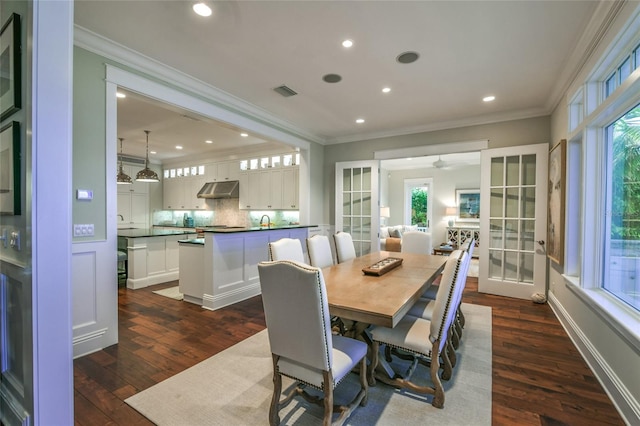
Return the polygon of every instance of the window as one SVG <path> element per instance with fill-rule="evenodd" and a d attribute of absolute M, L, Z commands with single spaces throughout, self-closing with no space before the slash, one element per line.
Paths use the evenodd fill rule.
<path fill-rule="evenodd" d="M 640 105 L 638 105 L 607 127 L 605 132 L 607 153 L 606 157 L 607 177 L 607 190 L 606 211 L 610 213 L 605 216 L 605 226 L 604 271 L 603 288 L 621 300 L 635 308 L 640 310 L 640 278 L 640 254 Z"/>
<path fill-rule="evenodd" d="M 416 226 L 420 229 L 429 232 L 432 215 L 431 211 L 432 201 L 429 195 L 431 193 L 432 179 L 405 179 L 405 206 L 404 223 L 408 225 Z"/>

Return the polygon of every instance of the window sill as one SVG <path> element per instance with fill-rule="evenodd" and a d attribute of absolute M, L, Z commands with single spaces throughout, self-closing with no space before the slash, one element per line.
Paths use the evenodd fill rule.
<path fill-rule="evenodd" d="M 566 287 L 577 296 L 608 324 L 640 355 L 640 313 L 639 313 L 604 290 L 600 289 L 585 289 L 580 286 L 579 277 L 563 275 Z"/>

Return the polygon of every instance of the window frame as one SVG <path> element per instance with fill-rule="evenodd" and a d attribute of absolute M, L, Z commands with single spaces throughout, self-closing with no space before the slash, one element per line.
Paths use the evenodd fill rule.
<path fill-rule="evenodd" d="M 606 128 L 640 103 L 640 69 L 636 60 L 640 46 L 640 11 L 639 9 L 581 87 L 567 97 L 572 100 L 567 104 L 568 112 L 568 153 L 567 176 L 568 191 L 566 217 L 583 219 L 567 221 L 568 226 L 565 232 L 565 251 L 567 258 L 561 271 L 568 289 L 574 293 L 623 336 L 628 341 L 640 351 L 640 312 L 613 295 L 603 287 L 605 265 L 606 229 L 606 194 L 608 182 L 607 173 L 608 152 L 606 148 Z M 620 70 L 628 58 L 632 58 L 631 73 L 623 80 L 619 82 Z M 575 108 L 580 105 L 587 105 L 592 107 L 582 111 L 584 117 L 577 124 Z M 610 80 L 616 86 L 609 92 Z"/>

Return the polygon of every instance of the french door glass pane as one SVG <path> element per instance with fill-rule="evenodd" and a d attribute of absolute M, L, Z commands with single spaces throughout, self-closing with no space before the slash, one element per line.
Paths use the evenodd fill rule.
<path fill-rule="evenodd" d="M 351 169 L 344 169 L 343 172 L 343 191 L 350 191 L 352 187 L 351 178 Z"/>
<path fill-rule="evenodd" d="M 362 195 L 362 215 L 365 216 L 371 216 L 372 212 L 371 205 L 371 193 L 369 192 L 363 192 Z"/>
<path fill-rule="evenodd" d="M 490 243 L 489 248 L 502 248 L 503 244 L 503 219 L 490 219 Z"/>
<path fill-rule="evenodd" d="M 521 185 L 535 185 L 536 173 L 536 156 L 532 154 L 530 155 L 526 155 L 522 156 L 522 180 Z"/>
<path fill-rule="evenodd" d="M 506 174 L 506 183 L 505 181 L 506 186 L 516 186 L 520 184 L 520 156 L 510 156 L 506 158 L 506 165 L 507 169 Z"/>
<path fill-rule="evenodd" d="M 357 168 L 353 170 L 353 191 L 361 191 L 362 189 L 362 173 L 361 169 Z"/>
<path fill-rule="evenodd" d="M 363 191 L 371 191 L 371 168 L 366 168 L 362 169 L 362 176 L 363 174 L 362 181 L 362 185 L 361 187 Z"/>
<path fill-rule="evenodd" d="M 346 215 L 350 215 L 352 214 L 351 203 L 351 195 L 352 194 L 344 192 L 346 193 L 343 193 L 343 214 Z"/>
<path fill-rule="evenodd" d="M 508 217 L 515 218 L 519 216 L 519 188 L 506 188 L 505 209 L 505 216 Z"/>
<path fill-rule="evenodd" d="M 520 224 L 521 228 L 520 235 L 520 249 L 527 251 L 533 251 L 535 248 L 535 237 L 534 233 L 535 229 L 535 224 L 534 220 L 521 220 Z"/>
<path fill-rule="evenodd" d="M 499 250 L 489 250 L 489 269 L 488 274 L 489 278 L 492 278 L 501 280 L 503 275 L 502 270 L 502 258 L 503 252 Z"/>
<path fill-rule="evenodd" d="M 353 199 L 352 210 L 352 215 L 357 216 L 362 214 L 361 195 L 362 194 L 358 192 L 354 192 L 352 195 Z"/>
<path fill-rule="evenodd" d="M 499 186 L 503 185 L 504 163 L 504 157 L 496 157 L 491 159 L 491 181 L 490 186 Z"/>
<path fill-rule="evenodd" d="M 504 247 L 505 249 L 516 250 L 518 247 L 518 239 L 519 235 L 518 228 L 518 220 L 515 219 L 505 220 L 505 238 Z"/>
<path fill-rule="evenodd" d="M 535 218 L 535 187 L 527 187 L 522 189 L 521 209 L 520 217 L 527 218 Z"/>
<path fill-rule="evenodd" d="M 503 217 L 503 203 L 504 205 L 503 188 L 491 188 L 490 209 L 490 217 Z"/>
<path fill-rule="evenodd" d="M 505 263 L 504 274 L 504 280 L 513 281 L 518 281 L 518 257 L 519 257 L 517 252 L 504 252 Z"/>
<path fill-rule="evenodd" d="M 527 283 L 533 283 L 533 275 L 534 257 L 534 253 L 520 253 L 520 282 Z"/>

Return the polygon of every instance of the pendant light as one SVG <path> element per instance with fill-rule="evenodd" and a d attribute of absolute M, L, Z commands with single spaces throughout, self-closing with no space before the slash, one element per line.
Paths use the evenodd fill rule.
<path fill-rule="evenodd" d="M 118 171 L 117 178 L 117 184 L 132 184 L 132 180 L 130 176 L 124 173 L 123 169 L 122 158 L 122 150 L 123 138 L 119 138 L 120 144 L 119 173 Z"/>
<path fill-rule="evenodd" d="M 145 168 L 139 171 L 136 176 L 136 181 L 147 182 L 159 182 L 159 179 L 157 173 L 148 167 L 149 159 L 149 147 L 148 138 L 150 131 L 148 130 L 143 130 L 146 134 L 146 151 Z"/>

